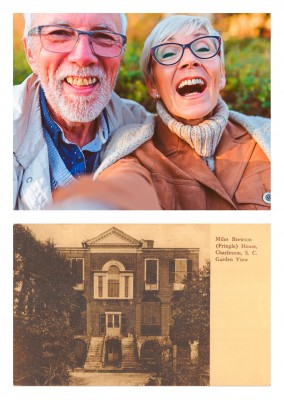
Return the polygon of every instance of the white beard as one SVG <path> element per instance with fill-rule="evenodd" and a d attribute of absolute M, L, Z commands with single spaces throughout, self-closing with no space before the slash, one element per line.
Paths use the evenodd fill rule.
<path fill-rule="evenodd" d="M 104 70 L 96 66 L 84 68 L 64 67 L 59 67 L 54 76 L 48 75 L 48 83 L 44 83 L 39 66 L 38 67 L 38 73 L 41 84 L 48 102 L 54 112 L 60 116 L 64 120 L 69 123 L 76 123 L 74 122 L 87 123 L 93 121 L 97 118 L 109 102 L 114 86 L 109 82 L 112 82 L 112 77 L 108 80 L 104 71 Z M 94 76 L 98 78 L 99 83 L 98 90 L 91 95 L 87 96 L 80 96 L 68 97 L 64 94 L 63 87 L 64 78 L 68 76 L 85 77 Z"/>

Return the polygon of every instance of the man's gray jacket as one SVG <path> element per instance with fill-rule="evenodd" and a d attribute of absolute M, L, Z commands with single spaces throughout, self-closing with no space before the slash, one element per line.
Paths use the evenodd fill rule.
<path fill-rule="evenodd" d="M 36 210 L 49 208 L 52 202 L 52 197 L 50 181 L 49 164 L 47 144 L 44 138 L 41 116 L 41 112 L 39 98 L 39 93 L 40 83 L 36 75 L 32 74 L 21 84 L 14 87 L 14 116 L 13 139 L 14 168 L 13 177 L 13 205 L 14 209 L 25 209 Z M 143 123 L 146 119 L 148 114 L 142 106 L 135 102 L 130 100 L 122 99 L 117 95 L 113 93 L 110 101 L 106 108 L 110 130 L 110 135 L 124 124 Z"/>

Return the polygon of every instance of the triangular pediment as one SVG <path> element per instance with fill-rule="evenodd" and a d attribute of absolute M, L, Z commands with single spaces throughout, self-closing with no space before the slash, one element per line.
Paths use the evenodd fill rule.
<path fill-rule="evenodd" d="M 130 236 L 125 233 L 117 228 L 113 227 L 108 230 L 97 236 L 92 239 L 82 242 L 83 247 L 87 248 L 94 247 L 133 247 L 141 247 L 141 242 Z"/>

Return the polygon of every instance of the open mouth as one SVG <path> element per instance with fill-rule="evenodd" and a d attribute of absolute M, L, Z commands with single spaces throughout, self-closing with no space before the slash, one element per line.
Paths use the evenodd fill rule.
<path fill-rule="evenodd" d="M 206 88 L 206 83 L 203 79 L 199 78 L 195 78 L 193 79 L 186 79 L 182 81 L 178 84 L 176 89 L 179 95 L 183 96 L 187 96 L 195 94 L 199 94 L 203 92 Z"/>
<path fill-rule="evenodd" d="M 68 77 L 65 78 L 65 81 L 69 84 L 74 86 L 78 86 L 82 87 L 86 86 L 95 85 L 97 81 L 97 78 L 95 77 L 89 77 L 85 78 L 68 76 Z"/>

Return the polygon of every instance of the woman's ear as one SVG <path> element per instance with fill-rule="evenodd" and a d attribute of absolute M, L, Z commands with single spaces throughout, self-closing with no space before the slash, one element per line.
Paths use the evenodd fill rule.
<path fill-rule="evenodd" d="M 226 82 L 226 77 L 224 65 L 221 65 L 220 78 L 220 80 L 219 85 L 221 91 L 225 86 Z"/>
<path fill-rule="evenodd" d="M 28 43 L 28 39 L 26 38 L 23 39 L 25 52 L 27 61 L 30 67 L 35 74 L 37 74 L 37 65 L 35 55 L 34 46 L 32 46 Z"/>
<path fill-rule="evenodd" d="M 155 83 L 151 78 L 147 77 L 146 80 L 146 85 L 149 93 L 152 98 L 157 98 L 157 94 L 158 94 L 157 88 Z"/>

